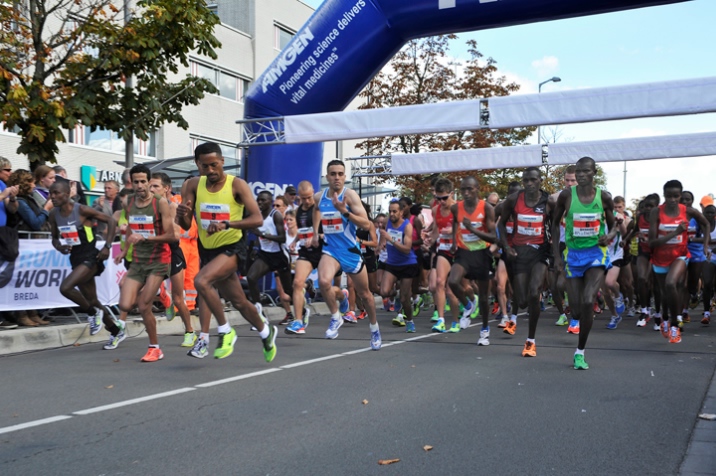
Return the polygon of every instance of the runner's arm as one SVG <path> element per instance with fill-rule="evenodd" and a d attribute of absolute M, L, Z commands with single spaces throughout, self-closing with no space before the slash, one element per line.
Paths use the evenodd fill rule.
<path fill-rule="evenodd" d="M 191 228 L 192 218 L 194 211 L 193 206 L 195 206 L 197 186 L 199 182 L 199 177 L 195 177 L 184 182 L 181 193 L 182 202 L 178 205 L 177 212 L 177 222 L 183 230 L 188 230 Z"/>

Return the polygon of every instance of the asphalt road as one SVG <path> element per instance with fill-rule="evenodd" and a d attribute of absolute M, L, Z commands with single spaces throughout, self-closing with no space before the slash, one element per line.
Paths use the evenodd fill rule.
<path fill-rule="evenodd" d="M 650 328 L 636 328 L 634 319 L 625 320 L 615 332 L 604 329 L 607 317 L 597 317 L 587 350 L 588 371 L 574 371 L 571 365 L 577 337 L 554 325 L 555 311 L 544 312 L 537 334 L 537 358 L 524 358 L 520 355 L 528 327 L 522 315 L 514 338 L 500 332 L 493 321 L 490 347 L 477 347 L 478 325 L 457 334 L 431 334 L 427 310 L 418 318 L 416 335 L 390 325 L 389 313 L 379 312 L 384 346 L 379 352 L 369 351 L 368 322 L 343 326 L 336 341 L 322 339 L 328 316 L 314 316 L 305 337 L 279 335 L 277 360 L 270 364 L 264 363 L 258 336 L 241 325 L 234 355 L 222 360 L 189 358 L 179 346 L 180 336 L 161 336 L 165 360 L 149 364 L 138 362 L 148 345 L 145 336 L 126 340 L 113 352 L 94 344 L 0 358 L 3 376 L 0 427 L 0 473 L 8 475 L 182 475 L 186 474 L 293 475 L 434 475 L 438 474 L 677 475 L 716 364 L 716 329 L 695 322 L 686 325 L 682 344 L 670 344 Z M 378 461 L 400 459 L 392 465 L 378 465 Z"/>

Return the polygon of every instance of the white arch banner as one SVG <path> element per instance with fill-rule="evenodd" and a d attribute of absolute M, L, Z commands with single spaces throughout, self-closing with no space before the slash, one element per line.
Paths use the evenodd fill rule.
<path fill-rule="evenodd" d="M 285 142 L 289 144 L 403 135 L 486 129 L 492 129 L 591 122 L 644 117 L 681 115 L 716 112 L 716 77 L 683 80 L 525 95 L 515 95 L 457 102 L 425 104 L 382 109 L 297 115 L 284 117 Z"/>
<path fill-rule="evenodd" d="M 548 164 L 553 165 L 573 164 L 580 158 L 586 156 L 592 157 L 596 162 L 607 162 L 692 157 L 716 155 L 716 132 L 624 139 L 548 144 Z M 505 168 L 519 168 L 543 165 L 542 156 L 542 146 L 538 145 L 529 146 L 497 147 L 480 149 L 460 150 L 392 155 L 392 175 L 405 175 Z"/>

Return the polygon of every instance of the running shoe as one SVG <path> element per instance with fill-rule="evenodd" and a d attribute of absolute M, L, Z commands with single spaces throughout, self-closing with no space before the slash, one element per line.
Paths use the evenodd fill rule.
<path fill-rule="evenodd" d="M 365 310 L 361 310 L 361 311 L 356 317 L 356 319 L 361 320 L 365 319 L 367 317 L 367 313 Z"/>
<path fill-rule="evenodd" d="M 395 326 L 403 327 L 406 325 L 405 322 L 404 317 L 402 313 L 400 313 L 395 316 L 392 320 L 392 324 Z"/>
<path fill-rule="evenodd" d="M 113 350 L 117 348 L 119 344 L 126 338 L 126 335 L 123 328 L 122 328 L 119 333 L 110 337 L 108 343 L 103 346 L 103 350 Z"/>
<path fill-rule="evenodd" d="M 595 314 L 601 314 L 602 310 L 598 303 L 596 301 L 593 306 L 594 315 Z"/>
<path fill-rule="evenodd" d="M 414 300 L 413 305 L 413 317 L 417 317 L 421 309 L 423 303 L 423 299 L 422 295 L 418 295 L 418 297 Z"/>
<path fill-rule="evenodd" d="M 579 370 L 586 370 L 590 368 L 584 359 L 584 355 L 582 354 L 575 354 L 574 357 L 574 369 Z"/>
<path fill-rule="evenodd" d="M 491 313 L 492 315 L 496 315 L 499 313 L 500 309 L 499 303 L 498 302 L 494 302 Z"/>
<path fill-rule="evenodd" d="M 389 311 L 390 309 L 390 300 L 387 298 L 383 298 L 383 310 L 385 311 Z"/>
<path fill-rule="evenodd" d="M 270 326 L 270 332 L 268 337 L 262 340 L 264 357 L 266 362 L 272 362 L 276 355 L 277 351 L 276 344 L 276 340 L 278 328 L 275 326 Z"/>
<path fill-rule="evenodd" d="M 621 293 L 615 298 L 615 309 L 616 313 L 620 316 L 624 313 L 625 309 L 625 306 L 623 297 Z"/>
<path fill-rule="evenodd" d="M 673 325 L 670 329 L 669 342 L 673 344 L 682 342 L 681 341 L 681 331 L 678 327 L 674 326 Z"/>
<path fill-rule="evenodd" d="M 499 324 L 498 323 L 498 328 L 503 328 L 503 329 L 507 326 L 510 321 L 510 320 L 509 316 L 503 316 Z"/>
<path fill-rule="evenodd" d="M 459 321 L 460 326 L 462 329 L 466 329 L 470 327 L 471 322 L 470 318 L 462 317 Z"/>
<path fill-rule="evenodd" d="M 632 306 L 628 308 L 627 313 L 627 317 L 634 317 L 636 313 L 636 311 L 635 307 Z"/>
<path fill-rule="evenodd" d="M 379 330 L 376 331 L 372 332 L 371 333 L 371 342 L 370 340 L 372 350 L 380 350 L 380 349 L 382 345 L 381 335 Z"/>
<path fill-rule="evenodd" d="M 197 336 L 194 332 L 186 332 L 184 335 L 184 339 L 181 345 L 179 346 L 186 347 L 193 347 L 198 337 Z"/>
<path fill-rule="evenodd" d="M 311 309 L 307 306 L 304 307 L 303 318 L 303 324 L 304 328 L 308 327 L 311 313 Z"/>
<path fill-rule="evenodd" d="M 504 327 L 503 332 L 510 335 L 514 335 L 516 330 L 516 324 L 515 322 L 510 320 L 507 324 L 505 328 Z"/>
<path fill-rule="evenodd" d="M 395 311 L 395 301 L 394 299 L 390 299 L 389 302 L 388 311 L 393 312 Z"/>
<path fill-rule="evenodd" d="M 163 359 L 164 356 L 160 348 L 156 347 L 149 347 L 147 353 L 142 357 L 141 362 L 155 362 L 159 360 Z"/>
<path fill-rule="evenodd" d="M 450 312 L 451 308 L 450 304 L 448 303 L 450 302 L 446 302 L 445 307 L 445 312 Z"/>
<path fill-rule="evenodd" d="M 348 290 L 342 288 L 341 292 L 343 296 L 343 298 L 339 303 L 339 311 L 342 315 L 343 314 L 347 313 L 349 310 L 349 294 Z"/>
<path fill-rule="evenodd" d="M 548 294 L 547 303 L 550 305 L 554 306 L 555 304 L 553 297 L 554 296 L 550 293 Z"/>
<path fill-rule="evenodd" d="M 460 326 L 458 322 L 452 322 L 450 327 L 448 330 L 448 332 L 452 333 L 456 333 L 460 332 Z"/>
<path fill-rule="evenodd" d="M 669 321 L 665 320 L 661 323 L 660 327 L 661 333 L 663 337 L 668 339 L 669 337 L 670 328 Z"/>
<path fill-rule="evenodd" d="M 165 314 L 167 321 L 172 321 L 176 316 L 176 309 L 172 301 L 171 300 L 165 311 Z"/>
<path fill-rule="evenodd" d="M 439 311 L 435 310 L 431 318 L 431 322 L 437 322 L 437 321 L 439 318 L 438 312 Z"/>
<path fill-rule="evenodd" d="M 468 298 L 468 304 L 464 308 L 462 312 L 462 318 L 470 318 L 470 316 L 474 309 L 473 303 Z"/>
<path fill-rule="evenodd" d="M 289 324 L 284 330 L 286 334 L 305 334 L 305 327 L 304 323 L 298 320 L 295 320 Z"/>
<path fill-rule="evenodd" d="M 474 319 L 478 317 L 480 311 L 479 306 L 478 296 L 475 296 L 474 300 L 472 303 L 472 311 L 470 314 L 470 319 Z"/>
<path fill-rule="evenodd" d="M 682 322 L 685 323 L 689 323 L 691 322 L 689 313 L 687 312 L 689 311 L 684 311 L 682 314 Z"/>
<path fill-rule="evenodd" d="M 432 332 L 443 333 L 447 331 L 444 320 L 443 318 L 439 318 L 437 322 L 432 328 Z"/>
<path fill-rule="evenodd" d="M 621 316 L 612 316 L 609 323 L 606 326 L 606 328 L 612 330 L 617 329 L 618 324 L 621 322 L 622 318 Z"/>
<path fill-rule="evenodd" d="M 523 349 L 522 354 L 523 357 L 536 357 L 536 348 L 535 343 L 527 341 L 526 342 Z"/>
<path fill-rule="evenodd" d="M 287 325 L 295 319 L 294 315 L 290 312 L 288 312 L 285 316 L 279 323 L 279 325 Z"/>
<path fill-rule="evenodd" d="M 564 308 L 564 314 L 569 315 L 567 314 L 571 314 L 571 309 L 567 304 Z"/>
<path fill-rule="evenodd" d="M 556 326 L 564 326 L 569 324 L 569 320 L 566 315 L 567 314 L 561 314 L 558 319 L 555 323 Z"/>
<path fill-rule="evenodd" d="M 392 311 L 399 312 L 402 310 L 402 301 L 401 303 L 400 299 L 396 299 L 395 302 L 394 306 L 391 309 Z"/>
<path fill-rule="evenodd" d="M 710 323 L 710 314 L 707 310 L 707 312 L 705 312 L 701 321 L 701 324 L 704 325 L 709 325 Z"/>
<path fill-rule="evenodd" d="M 354 311 L 349 311 L 342 316 L 343 320 L 350 323 L 357 323 L 357 319 Z"/>
<path fill-rule="evenodd" d="M 490 344 L 489 339 L 490 334 L 489 327 L 487 328 L 481 329 L 480 334 L 480 336 L 477 343 L 478 346 L 487 346 Z"/>
<path fill-rule="evenodd" d="M 694 309 L 699 306 L 698 305 L 700 300 L 698 294 L 691 294 L 690 297 L 689 304 L 689 308 L 693 310 Z"/>
<path fill-rule="evenodd" d="M 653 330 L 655 331 L 659 331 L 661 328 L 662 321 L 661 317 L 655 316 L 654 319 L 653 326 Z"/>
<path fill-rule="evenodd" d="M 637 321 L 636 326 L 639 327 L 645 327 L 650 318 L 649 314 L 645 313 L 641 313 L 639 318 Z"/>
<path fill-rule="evenodd" d="M 568 333 L 575 334 L 579 334 L 580 328 L 580 324 L 579 320 L 574 319 L 570 319 L 569 325 L 567 331 Z"/>
<path fill-rule="evenodd" d="M 326 330 L 325 337 L 327 339 L 334 339 L 338 336 L 338 332 L 339 328 L 343 325 L 343 320 L 340 318 L 337 319 L 331 318 L 328 329 Z"/>
<path fill-rule="evenodd" d="M 542 300 L 541 298 L 540 303 L 540 309 L 542 312 L 546 311 L 546 306 L 543 298 Z"/>
<path fill-rule="evenodd" d="M 196 358 L 205 358 L 208 354 L 208 345 L 205 339 L 198 338 L 195 342 L 193 348 L 186 354 Z"/>
<path fill-rule="evenodd" d="M 415 324 L 412 320 L 406 322 L 406 332 L 409 333 L 415 333 L 416 331 Z"/>
<path fill-rule="evenodd" d="M 92 316 L 88 316 L 88 320 L 90 331 L 90 335 L 95 335 L 101 331 L 102 327 L 102 321 L 104 313 L 101 309 L 97 309 L 96 314 Z"/>
<path fill-rule="evenodd" d="M 214 352 L 214 359 L 222 359 L 227 357 L 233 353 L 234 347 L 237 337 L 235 330 L 233 328 L 227 333 L 219 333 L 219 342 L 217 347 Z"/>

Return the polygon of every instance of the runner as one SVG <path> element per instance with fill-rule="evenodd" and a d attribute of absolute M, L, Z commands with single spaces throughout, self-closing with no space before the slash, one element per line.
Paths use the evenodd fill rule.
<path fill-rule="evenodd" d="M 468 177 L 462 180 L 460 189 L 463 199 L 452 206 L 451 211 L 453 215 L 453 240 L 452 251 L 456 256 L 449 275 L 448 282 L 453 293 L 464 308 L 461 320 L 461 328 L 469 327 L 471 315 L 478 305 L 471 285 L 466 289 L 463 284 L 463 278 L 476 280 L 478 285 L 479 309 L 482 316 L 482 325 L 478 345 L 489 345 L 489 320 L 488 291 L 490 274 L 492 267 L 492 257 L 489 251 L 489 244 L 496 241 L 493 207 L 485 201 L 478 198 L 478 180 L 474 177 Z"/>
<path fill-rule="evenodd" d="M 554 303 L 560 315 L 554 325 L 561 326 L 570 325 L 570 320 L 566 315 L 571 313 L 569 307 L 565 304 L 564 299 L 566 291 L 566 277 L 563 269 L 558 268 L 553 265 L 548 274 L 549 285 Z M 569 165 L 564 169 L 563 182 L 563 189 L 567 189 L 577 185 L 576 174 L 576 165 Z M 565 239 L 565 224 L 563 220 L 560 225 L 559 236 L 552 234 L 551 239 L 554 246 L 554 240 L 559 240 L 560 257 L 566 248 Z M 551 197 L 555 203 L 561 192 L 554 192 Z M 571 324 L 578 325 L 576 320 Z"/>
<path fill-rule="evenodd" d="M 625 269 L 624 256 L 624 249 L 622 245 L 622 237 L 626 235 L 626 228 L 625 217 L 615 209 L 614 212 L 617 233 L 614 239 L 608 244 L 607 248 L 610 262 L 612 266 L 606 273 L 603 294 L 606 305 L 610 310 L 612 314 L 609 323 L 606 324 L 606 329 L 615 330 L 622 319 L 622 315 L 625 310 L 624 299 L 620 289 L 618 279 L 623 269 Z"/>
<path fill-rule="evenodd" d="M 185 330 L 183 342 L 179 345 L 183 347 L 192 347 L 196 342 L 197 338 L 192 325 L 190 312 L 185 300 L 184 287 L 184 276 L 186 264 L 183 252 L 178 241 L 168 243 L 171 253 L 171 265 L 169 274 L 171 289 L 171 302 L 167 309 L 167 321 L 175 319 L 177 309 L 182 320 Z M 152 175 L 150 182 L 150 189 L 151 193 L 167 199 L 174 229 L 176 235 L 180 236 L 182 231 L 180 226 L 175 222 L 178 203 L 172 202 L 172 182 L 168 175 L 160 172 Z"/>
<path fill-rule="evenodd" d="M 87 313 L 90 331 L 90 335 L 95 335 L 101 330 L 103 321 L 113 340 L 122 341 L 125 337 L 125 326 L 120 322 L 115 321 L 98 300 L 96 291 L 95 276 L 99 276 L 104 270 L 104 261 L 109 257 L 111 246 L 111 237 L 100 251 L 96 247 L 96 238 L 93 234 L 92 224 L 95 220 L 106 224 L 107 236 L 113 237 L 115 232 L 115 221 L 109 216 L 91 207 L 72 202 L 70 198 L 70 186 L 68 181 L 57 181 L 50 187 L 49 195 L 54 207 L 49 216 L 53 247 L 63 254 L 69 254 L 72 272 L 64 278 L 60 286 L 60 291 L 63 296 L 78 305 L 81 312 Z"/>
<path fill-rule="evenodd" d="M 319 284 L 323 296 L 331 313 L 331 319 L 325 338 L 334 339 L 338 336 L 338 330 L 343 323 L 338 307 L 332 280 L 341 269 L 352 277 L 357 295 L 367 304 L 366 309 L 370 320 L 371 346 L 372 350 L 379 350 L 382 344 L 375 306 L 372 301 L 373 297 L 368 287 L 367 275 L 356 239 L 356 227 L 367 228 L 370 224 L 357 192 L 345 188 L 345 164 L 339 160 L 333 160 L 328 163 L 326 176 L 329 184 L 328 188 L 313 197 L 318 203 L 318 207 L 314 208 L 313 229 L 314 227 L 313 246 L 317 248 L 319 240 L 318 225 L 322 224 L 325 237 L 325 242 L 318 268 Z M 347 294 L 344 290 L 344 303 L 348 304 Z"/>
<path fill-rule="evenodd" d="M 262 340 L 264 357 L 268 363 L 275 359 L 277 327 L 264 323 L 256 309 L 246 298 L 237 274 L 241 249 L 240 241 L 244 230 L 259 227 L 262 223 L 261 214 L 246 181 L 225 173 L 221 148 L 217 143 L 208 142 L 200 145 L 194 150 L 195 161 L 201 175 L 185 182 L 182 188 L 182 203 L 177 209 L 178 222 L 184 230 L 190 229 L 192 214 L 195 214 L 199 230 L 199 249 L 201 268 L 194 281 L 199 297 L 199 315 L 201 323 L 201 335 L 189 353 L 192 357 L 202 358 L 208 355 L 209 335 L 212 313 L 218 322 L 219 343 L 214 353 L 214 358 L 225 358 L 233 352 L 237 334 L 227 321 L 219 293 L 239 310 L 244 318 L 257 329 Z"/>
<path fill-rule="evenodd" d="M 547 215 L 551 214 L 554 204 L 549 194 L 541 189 L 542 180 L 540 170 L 535 167 L 529 167 L 523 173 L 522 180 L 523 190 L 511 195 L 502 203 L 501 218 L 498 223 L 500 237 L 515 300 L 518 308 L 528 307 L 529 319 L 528 337 L 522 352 L 523 357 L 536 357 L 535 335 L 540 313 L 540 300 L 542 288 L 550 262 L 550 253 Z M 506 334 L 515 335 L 516 323 L 511 319 L 503 330 Z M 505 222 L 513 222 L 514 226 L 510 241 Z"/>
<path fill-rule="evenodd" d="M 574 369 L 589 369 L 584 359 L 584 352 L 593 321 L 593 305 L 598 291 L 603 285 L 605 272 L 610 266 L 606 246 L 616 236 L 615 220 L 613 212 L 613 203 L 609 193 L 593 185 L 596 165 L 591 157 L 583 157 L 576 163 L 576 173 L 577 185 L 562 191 L 557 200 L 552 229 L 555 236 L 559 233 L 561 219 L 565 218 L 565 236 L 566 250 L 563 258 L 560 254 L 559 244 L 555 239 L 553 246 L 556 267 L 564 267 L 567 280 L 567 290 L 573 318 L 579 321 L 579 341 L 574 357 Z"/>
<path fill-rule="evenodd" d="M 495 277 L 494 281 L 495 287 L 496 300 L 492 310 L 492 314 L 496 314 L 501 313 L 501 319 L 498 328 L 505 328 L 510 327 L 511 331 L 516 328 L 517 318 L 516 314 L 517 310 L 514 293 L 510 288 L 510 283 L 508 277 L 508 262 L 505 260 L 504 249 L 498 246 L 499 250 L 493 252 L 496 261 Z M 495 207 L 495 219 L 497 224 L 502 221 L 506 232 L 506 238 L 508 245 L 512 246 L 512 242 L 514 234 L 514 220 L 510 217 L 502 217 L 504 200 Z M 521 183 L 515 181 L 508 184 L 508 197 L 520 191 L 522 187 Z M 508 299 L 512 300 L 511 316 L 508 304 Z M 497 229 L 498 235 L 498 239 L 501 239 L 500 228 L 498 225 Z"/>
<path fill-rule="evenodd" d="M 712 309 L 712 302 L 714 283 L 716 280 L 716 249 L 712 249 L 710 259 L 707 259 L 703 269 L 703 290 L 702 295 L 704 312 L 701 322 L 704 325 L 709 325 Z M 706 235 L 708 235 L 709 245 L 713 248 L 716 243 L 716 207 L 713 205 L 707 205 L 703 207 L 705 217 L 709 223 L 709 227 L 704 229 L 705 231 L 703 240 L 707 240 Z"/>
<path fill-rule="evenodd" d="M 452 229 L 454 221 L 451 209 L 455 202 L 453 195 L 454 185 L 449 179 L 440 179 L 434 184 L 436 205 L 432 209 L 433 217 L 432 242 L 436 244 L 436 252 L 433 267 L 435 271 L 431 275 L 430 287 L 433 293 L 436 310 L 438 314 L 435 324 L 432 328 L 433 332 L 460 332 L 459 315 L 459 302 L 446 283 L 455 256 L 452 251 L 453 239 Z M 452 317 L 452 323 L 448 329 L 445 324 L 444 314 L 446 307 L 446 302 L 449 298 Z"/>
<path fill-rule="evenodd" d="M 682 188 L 682 184 L 677 180 L 670 180 L 664 184 L 664 203 L 650 212 L 650 219 L 649 244 L 652 250 L 652 263 L 657 282 L 664 300 L 662 334 L 671 343 L 681 343 L 681 331 L 679 325 L 679 319 L 681 312 L 681 289 L 686 286 L 687 270 L 689 256 L 688 245 L 688 234 L 689 220 L 694 219 L 705 229 L 709 229 L 710 225 L 701 213 L 680 203 Z M 703 245 L 704 254 L 710 258 L 710 252 L 708 235 L 705 235 Z"/>
<path fill-rule="evenodd" d="M 134 195 L 130 197 L 126 212 L 128 223 L 126 230 L 126 243 L 133 246 L 132 264 L 129 269 L 121 289 L 119 305 L 120 310 L 129 312 L 136 303 L 143 320 L 150 344 L 147 353 L 140 361 L 144 362 L 153 362 L 163 359 L 164 356 L 158 344 L 156 320 L 152 310 L 152 304 L 161 284 L 170 271 L 171 257 L 169 243 L 179 239 L 172 225 L 173 220 L 167 200 L 163 197 L 153 194 L 150 189 L 151 171 L 145 165 L 139 164 L 130 169 L 130 175 L 133 186 Z M 123 259 L 129 249 L 125 247 L 118 259 Z"/>
<path fill-rule="evenodd" d="M 256 200 L 263 219 L 263 223 L 260 228 L 252 230 L 259 240 L 260 244 L 260 249 L 256 258 L 248 270 L 247 279 L 250 296 L 250 300 L 255 306 L 261 318 L 268 321 L 263 312 L 260 298 L 259 281 L 262 277 L 271 272 L 277 272 L 281 281 L 283 289 L 292 289 L 290 262 L 287 250 L 282 246 L 286 241 L 286 234 L 283 215 L 273 205 L 274 201 L 271 193 L 267 191 L 261 191 L 257 196 Z M 284 320 L 282 324 L 287 324 L 288 320 Z"/>
<path fill-rule="evenodd" d="M 399 281 L 400 296 L 402 303 L 402 310 L 401 319 L 393 319 L 393 324 L 405 326 L 408 333 L 412 333 L 416 331 L 413 319 L 413 309 L 411 295 L 412 284 L 414 279 L 418 278 L 419 272 L 418 262 L 412 244 L 413 229 L 411 223 L 403 217 L 407 204 L 392 202 L 389 206 L 389 220 L 385 230 L 381 230 L 380 243 L 386 246 L 388 254 L 385 272 L 381 286 L 381 295 L 385 298 L 392 298 L 396 295 L 395 286 L 396 281 Z"/>
<path fill-rule="evenodd" d="M 377 285 L 377 280 L 376 276 L 377 268 L 377 257 L 375 251 L 379 243 L 375 226 L 372 220 L 369 229 L 357 229 L 356 234 L 366 268 L 368 278 L 369 288 L 372 294 L 380 294 L 380 289 Z M 355 316 L 357 320 L 362 320 L 368 315 L 365 310 L 366 306 L 374 305 L 374 302 L 364 303 L 359 298 L 357 304 L 360 312 Z M 362 202 L 369 220 L 371 219 L 371 208 L 367 203 Z"/>
<path fill-rule="evenodd" d="M 692 218 L 689 222 L 689 227 L 688 231 L 689 235 L 688 249 L 691 256 L 689 260 L 688 267 L 687 287 L 684 290 L 682 298 L 683 307 L 682 316 L 682 322 L 687 323 L 691 321 L 688 312 L 688 307 L 695 308 L 698 304 L 698 291 L 706 256 L 703 251 L 704 231 L 696 220 Z M 687 207 L 692 207 L 694 201 L 694 197 L 692 193 L 688 191 L 683 191 L 681 197 L 681 203 Z"/>

